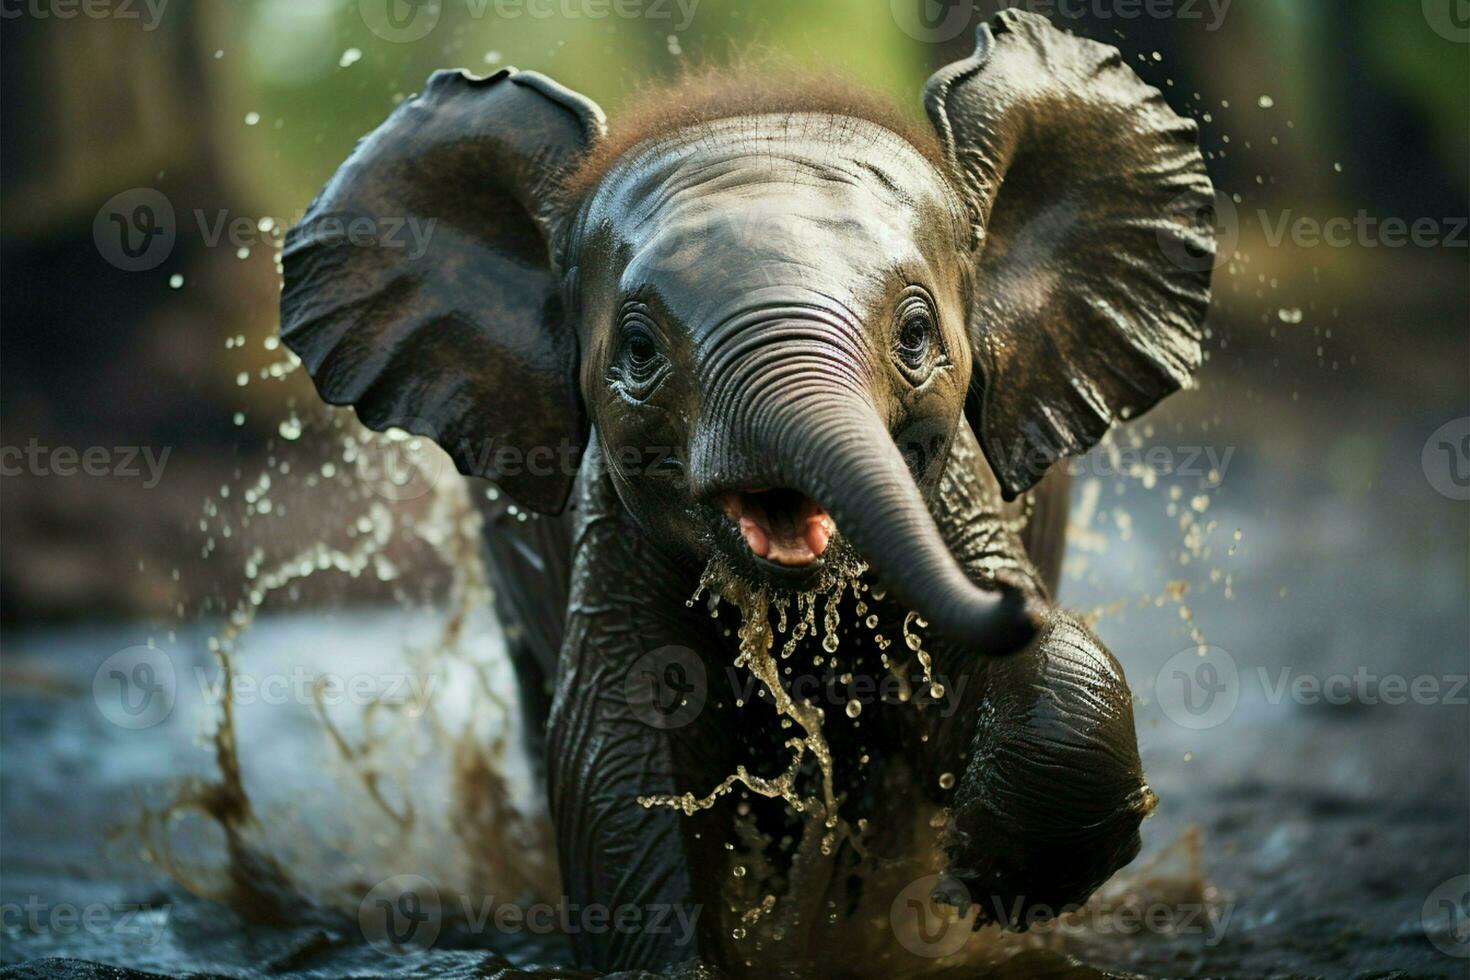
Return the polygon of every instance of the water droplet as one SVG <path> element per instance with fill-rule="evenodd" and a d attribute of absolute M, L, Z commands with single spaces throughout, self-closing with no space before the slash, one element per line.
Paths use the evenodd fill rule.
<path fill-rule="evenodd" d="M 1278 316 L 1281 322 L 1289 324 L 1298 324 L 1302 322 L 1303 318 L 1303 311 L 1299 308 L 1283 308 L 1278 311 Z"/>
<path fill-rule="evenodd" d="M 294 415 L 279 424 L 278 431 L 281 437 L 288 441 L 294 441 L 299 438 L 302 433 L 302 424 Z"/>
<path fill-rule="evenodd" d="M 856 718 L 861 714 L 862 708 L 862 704 L 858 700 L 854 699 L 848 702 L 846 706 L 846 713 L 849 718 Z"/>
<path fill-rule="evenodd" d="M 941 774 L 938 781 L 941 788 L 947 790 L 952 788 L 955 784 L 955 778 L 952 772 L 946 772 Z"/>
<path fill-rule="evenodd" d="M 185 280 L 182 274 L 175 273 L 169 277 L 169 286 L 174 289 L 178 289 L 182 287 Z"/>
<path fill-rule="evenodd" d="M 1275 105 L 1274 100 L 1271 96 L 1262 94 L 1258 100 L 1258 106 L 1263 109 L 1267 109 L 1271 108 Z"/>
<path fill-rule="evenodd" d="M 245 125 L 250 126 L 254 126 L 258 124 L 261 118 L 258 112 L 251 111 L 246 114 L 244 118 Z"/>
<path fill-rule="evenodd" d="M 362 53 L 360 49 L 353 47 L 349 47 L 342 54 L 339 60 L 339 66 L 344 68 L 350 66 L 358 61 L 362 57 Z"/>
<path fill-rule="evenodd" d="M 237 386 L 243 387 L 247 385 L 249 381 L 249 377 L 248 372 L 241 371 L 237 374 L 236 381 Z"/>

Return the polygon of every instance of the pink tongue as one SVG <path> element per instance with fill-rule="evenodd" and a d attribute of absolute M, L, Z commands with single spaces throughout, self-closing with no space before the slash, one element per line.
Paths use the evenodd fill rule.
<path fill-rule="evenodd" d="M 777 527 L 778 533 L 773 533 L 767 516 L 757 505 L 753 508 L 755 516 L 745 513 L 740 497 L 732 494 L 725 501 L 724 508 L 727 514 L 736 521 L 745 542 L 755 556 L 780 564 L 796 566 L 812 563 L 825 551 L 834 530 L 830 517 L 811 501 L 806 502 L 803 515 L 798 518 L 799 530 L 789 527 L 789 520 Z"/>
<path fill-rule="evenodd" d="M 762 558 L 767 558 L 770 552 L 770 539 L 764 530 L 748 517 L 741 517 L 739 521 L 739 528 L 748 546 L 755 555 Z"/>
<path fill-rule="evenodd" d="M 824 551 L 831 536 L 832 526 L 829 518 L 823 515 L 808 521 L 804 534 L 805 543 L 814 556 L 820 556 Z"/>

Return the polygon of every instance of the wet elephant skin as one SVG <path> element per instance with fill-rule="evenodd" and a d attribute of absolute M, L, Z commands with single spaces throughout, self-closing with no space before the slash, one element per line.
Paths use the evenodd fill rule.
<path fill-rule="evenodd" d="M 736 97 L 687 99 L 660 126 L 615 145 L 595 103 L 535 73 L 506 70 L 486 78 L 442 71 L 356 148 L 287 239 L 281 332 L 329 403 L 354 406 L 364 424 L 433 436 L 465 473 L 491 480 L 505 493 L 492 511 L 487 549 L 523 690 L 555 684 L 546 718 L 531 718 L 545 769 L 568 902 L 698 912 L 697 931 L 587 930 L 572 937 L 581 968 L 771 972 L 771 962 L 749 967 L 726 913 L 733 841 L 776 857 L 772 880 L 789 885 L 780 838 L 799 835 L 800 819 L 778 800 L 725 798 L 690 815 L 639 798 L 706 793 L 741 765 L 776 776 L 790 738 L 767 703 L 739 705 L 726 680 L 739 651 L 729 622 L 688 601 L 710 562 L 771 595 L 806 591 L 845 567 L 863 567 L 872 627 L 843 599 L 842 672 L 879 678 L 887 671 L 873 633 L 899 638 L 909 611 L 919 614 L 946 695 L 930 706 L 875 704 L 851 718 L 828 704 L 824 726 L 846 823 L 884 830 L 875 849 L 841 843 L 811 890 L 843 901 L 817 906 L 785 961 L 798 972 L 869 927 L 847 923 L 879 887 L 876 867 L 942 873 L 935 896 L 1016 928 L 1029 910 L 1079 902 L 1138 851 L 1138 824 L 1154 804 L 1139 765 L 1128 687 L 1113 656 L 1052 598 L 1065 523 L 1066 477 L 1047 471 L 1187 383 L 1198 364 L 1212 259 L 1209 187 L 1192 122 L 1178 116 L 1107 47 L 1058 31 L 1038 16 L 1007 10 L 979 30 L 975 54 L 937 73 L 923 92 L 930 132 L 734 78 Z M 626 697 L 626 678 L 651 652 L 688 649 L 707 676 L 706 704 L 680 726 L 649 725 Z M 410 216 L 433 229 L 422 255 L 344 230 Z M 811 641 L 791 661 L 822 673 Z M 931 810 L 940 816 L 905 832 L 903 822 Z"/>

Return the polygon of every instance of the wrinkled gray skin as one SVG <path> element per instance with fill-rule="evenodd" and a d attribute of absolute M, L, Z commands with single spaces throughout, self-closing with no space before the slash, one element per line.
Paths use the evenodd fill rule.
<path fill-rule="evenodd" d="M 877 631 L 896 639 L 909 609 L 921 612 L 946 696 L 940 704 L 868 704 L 858 719 L 823 701 L 843 820 L 869 826 L 866 860 L 844 843 L 829 867 L 825 893 L 841 901 L 834 932 L 806 932 L 756 961 L 808 971 L 853 936 L 875 950 L 869 921 L 841 920 L 841 909 L 888 906 L 875 866 L 944 874 L 935 896 L 1010 926 L 1084 898 L 1138 852 L 1138 825 L 1153 803 L 1139 767 L 1128 688 L 1117 663 L 1084 626 L 1051 604 L 1065 527 L 1066 477 L 1046 469 L 1184 384 L 1199 361 L 1200 325 L 1208 303 L 1210 194 L 1190 122 L 1179 119 L 1105 47 L 1057 32 L 1036 16 L 1008 11 L 980 30 L 976 55 L 934 76 L 924 98 L 947 162 L 941 167 L 876 123 L 795 109 L 697 122 L 632 147 L 580 198 L 563 192 L 563 180 L 604 131 L 596 105 L 533 73 L 441 74 L 361 144 L 288 239 L 282 332 L 331 404 L 353 404 L 366 424 L 432 434 L 467 472 L 492 478 L 532 519 L 495 509 L 486 547 L 531 724 L 530 741 L 547 774 L 567 901 L 616 907 L 684 906 L 698 930 L 580 930 L 573 938 L 580 965 L 601 970 L 662 969 L 693 962 L 741 976 L 752 950 L 733 940 L 721 890 L 730 880 L 735 796 L 691 816 L 638 803 L 639 796 L 707 792 L 739 764 L 774 777 L 790 755 L 774 713 L 725 683 L 737 650 L 722 621 L 686 604 L 707 561 L 719 556 L 744 579 L 778 590 L 809 587 L 830 563 L 855 555 L 869 564 Z M 836 532 L 809 560 L 762 559 L 731 518 L 731 501 L 758 501 L 773 514 L 820 506 Z M 706 673 L 695 717 L 654 725 L 629 678 L 665 667 L 647 656 L 671 646 L 692 652 Z M 367 215 L 438 221 L 428 254 L 343 242 L 332 221 Z M 813 666 L 814 647 L 791 658 L 791 677 L 888 673 L 848 599 L 837 665 Z M 751 797 L 753 820 L 774 839 L 801 829 L 784 803 Z M 822 886 L 777 902 L 825 920 Z M 931 807 L 950 808 L 943 830 L 909 827 Z M 868 962 L 879 975 L 892 968 L 881 951 Z M 790 850 L 766 849 L 780 869 Z"/>

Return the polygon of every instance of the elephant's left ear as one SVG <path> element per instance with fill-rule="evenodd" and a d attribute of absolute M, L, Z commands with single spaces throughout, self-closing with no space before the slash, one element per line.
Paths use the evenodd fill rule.
<path fill-rule="evenodd" d="M 561 262 L 555 254 L 563 215 L 562 182 L 605 130 L 598 106 L 537 73 L 506 69 L 484 78 L 448 71 L 435 72 L 423 93 L 401 104 L 379 128 L 363 139 L 286 238 L 280 336 L 304 363 L 325 402 L 353 406 L 363 422 L 374 429 L 399 428 L 436 439 L 464 473 L 491 478 L 522 506 L 553 514 L 564 506 L 589 432 L 577 385 L 578 342 L 563 305 Z"/>
<path fill-rule="evenodd" d="M 1033 486 L 1056 459 L 1094 446 L 1115 419 L 1135 417 L 1187 383 L 1202 359 L 1200 344 L 1213 264 L 1212 189 L 1198 148 L 1196 123 L 1179 116 L 1125 65 L 1118 50 L 1056 30 L 1041 16 L 1009 9 L 979 28 L 975 54 L 933 75 L 923 98 L 971 211 L 976 231 L 975 295 L 969 323 L 977 367 L 965 411 L 1008 499 Z"/>

